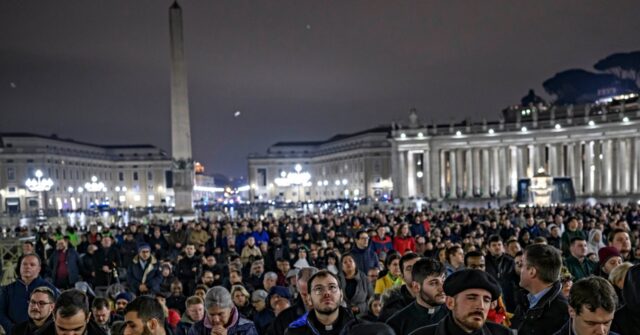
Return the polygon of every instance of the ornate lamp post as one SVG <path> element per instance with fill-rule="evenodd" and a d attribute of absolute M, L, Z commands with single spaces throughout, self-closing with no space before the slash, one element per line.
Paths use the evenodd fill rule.
<path fill-rule="evenodd" d="M 294 168 L 295 172 L 286 173 L 285 171 L 282 172 L 280 178 L 276 178 L 274 181 L 277 186 L 282 187 L 297 186 L 298 194 L 298 203 L 301 200 L 300 195 L 300 187 L 306 187 L 311 186 L 311 181 L 310 183 L 311 175 L 309 172 L 302 172 L 302 167 L 300 164 L 296 164 Z"/>
<path fill-rule="evenodd" d="M 26 187 L 32 192 L 38 192 L 38 220 L 46 220 L 46 217 L 44 211 L 45 204 L 43 198 L 43 192 L 49 191 L 54 184 L 53 180 L 50 178 L 43 178 L 43 174 L 41 170 L 37 169 L 35 173 L 35 178 L 28 178 L 25 183 Z"/>
<path fill-rule="evenodd" d="M 94 197 L 96 193 L 101 192 L 105 190 L 105 186 L 103 182 L 98 182 L 98 178 L 96 176 L 92 176 L 91 178 L 91 182 L 89 182 L 85 183 L 85 190 L 89 192 L 94 193 Z M 98 204 L 96 202 L 96 208 Z"/>

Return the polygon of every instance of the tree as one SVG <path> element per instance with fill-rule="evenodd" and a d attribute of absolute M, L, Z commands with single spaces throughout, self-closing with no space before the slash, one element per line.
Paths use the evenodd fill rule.
<path fill-rule="evenodd" d="M 543 87 L 547 93 L 556 97 L 555 103 L 560 104 L 574 104 L 579 103 L 592 102 L 599 98 L 601 92 L 613 90 L 616 94 L 632 91 L 637 91 L 638 87 L 634 80 L 622 79 L 612 74 L 600 74 L 591 72 L 581 69 L 571 69 L 557 73 L 553 77 L 543 81 Z"/>
<path fill-rule="evenodd" d="M 635 81 L 636 85 L 640 85 L 640 50 L 627 53 L 617 53 L 610 55 L 596 63 L 593 67 L 597 70 L 613 74 L 622 79 L 630 79 Z"/>

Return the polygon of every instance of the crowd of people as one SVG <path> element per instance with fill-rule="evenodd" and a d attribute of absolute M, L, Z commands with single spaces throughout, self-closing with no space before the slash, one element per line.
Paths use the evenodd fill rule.
<path fill-rule="evenodd" d="M 222 335 L 455 334 L 570 334 L 640 334 L 640 248 L 635 248 L 640 232 L 640 212 L 636 204 L 588 206 L 474 208 L 369 210 L 261 219 L 232 219 L 131 223 L 121 228 L 96 222 L 83 229 L 43 226 L 34 231 L 35 240 L 25 240 L 17 264 L 4 257 L 0 295 L 0 325 L 5 334 L 91 334 L 108 335 L 133 334 Z"/>

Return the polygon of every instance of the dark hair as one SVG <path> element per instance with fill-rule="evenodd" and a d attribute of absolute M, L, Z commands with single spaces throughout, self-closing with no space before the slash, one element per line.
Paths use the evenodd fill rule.
<path fill-rule="evenodd" d="M 89 316 L 89 306 L 88 299 L 87 295 L 83 292 L 77 289 L 70 289 L 61 293 L 55 303 L 54 315 L 59 315 L 60 317 L 67 318 L 75 315 L 79 312 L 84 312 L 86 318 Z"/>
<path fill-rule="evenodd" d="M 367 234 L 368 237 L 368 234 L 366 230 L 363 229 L 358 231 L 357 230 L 356 237 L 358 240 L 362 234 Z"/>
<path fill-rule="evenodd" d="M 158 320 L 161 326 L 164 326 L 165 317 L 163 308 L 161 304 L 155 299 L 149 296 L 140 296 L 135 299 L 125 307 L 124 314 L 126 314 L 129 312 L 137 312 L 139 318 L 143 320 L 143 321 L 147 321 L 154 318 Z"/>
<path fill-rule="evenodd" d="M 552 246 L 543 244 L 533 244 L 528 246 L 525 250 L 526 259 L 528 264 L 537 270 L 540 280 L 546 283 L 552 283 L 558 280 L 560 276 L 560 272 L 562 265 L 562 259 L 559 250 Z"/>
<path fill-rule="evenodd" d="M 194 293 L 197 290 L 201 289 L 205 291 L 206 293 L 209 289 L 209 287 L 207 287 L 207 286 L 203 284 L 201 284 L 197 285 L 194 289 Z"/>
<path fill-rule="evenodd" d="M 502 243 L 503 241 L 501 237 L 499 235 L 495 234 L 493 235 L 491 235 L 488 240 L 488 245 L 490 245 L 492 243 L 500 242 Z"/>
<path fill-rule="evenodd" d="M 19 261 L 18 266 L 21 267 L 22 261 L 27 257 L 34 257 L 37 259 L 39 267 L 40 266 L 42 266 L 42 260 L 40 256 L 38 254 L 34 253 L 30 253 L 21 256 Z"/>
<path fill-rule="evenodd" d="M 613 230 L 608 234 L 608 239 L 609 243 L 613 242 L 613 241 L 615 237 L 618 233 L 626 233 L 629 235 L 628 231 L 624 230 L 626 229 L 617 228 Z"/>
<path fill-rule="evenodd" d="M 104 309 L 105 308 L 109 309 L 109 303 L 107 299 L 101 297 L 97 297 L 93 300 L 92 304 L 92 308 L 98 310 Z"/>
<path fill-rule="evenodd" d="M 450 261 L 450 257 L 455 254 L 458 250 L 458 249 L 462 249 L 460 246 L 456 245 L 449 247 L 446 251 L 446 259 L 449 263 Z"/>
<path fill-rule="evenodd" d="M 329 271 L 325 269 L 317 272 L 310 277 L 307 282 L 307 291 L 310 295 L 311 294 L 312 288 L 312 282 L 317 278 L 321 278 L 332 277 L 337 281 L 335 282 L 340 283 L 340 281 L 336 275 Z"/>
<path fill-rule="evenodd" d="M 586 241 L 586 239 L 582 236 L 575 236 L 570 239 L 570 244 L 572 245 L 575 243 L 573 242 L 580 241 Z"/>
<path fill-rule="evenodd" d="M 386 270 L 389 270 L 389 267 L 393 260 L 398 260 L 401 258 L 399 254 L 397 253 L 392 253 L 388 255 L 385 260 L 385 266 Z"/>
<path fill-rule="evenodd" d="M 474 250 L 466 253 L 464 257 L 464 263 L 466 267 L 468 264 L 468 259 L 472 257 L 484 257 L 484 256 L 481 252 Z"/>
<path fill-rule="evenodd" d="M 616 310 L 617 304 L 616 298 L 617 296 L 611 283 L 603 278 L 595 276 L 589 276 L 591 277 L 584 278 L 575 282 L 570 290 L 569 305 L 575 310 L 576 314 L 580 314 L 583 306 L 593 313 L 596 309 L 601 308 L 608 312 L 612 313 Z"/>
<path fill-rule="evenodd" d="M 420 257 L 419 255 L 413 252 L 406 252 L 400 259 L 400 268 L 403 273 L 404 271 L 404 263 Z"/>
<path fill-rule="evenodd" d="M 424 258 L 417 261 L 414 265 L 412 269 L 412 277 L 414 282 L 422 283 L 428 276 L 439 276 L 445 273 L 445 266 L 440 262 L 432 258 Z"/>

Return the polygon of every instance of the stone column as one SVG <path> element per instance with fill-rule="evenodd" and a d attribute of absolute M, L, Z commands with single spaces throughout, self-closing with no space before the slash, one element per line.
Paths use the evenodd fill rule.
<path fill-rule="evenodd" d="M 547 145 L 549 151 L 548 172 L 551 176 L 555 176 L 554 177 L 559 175 L 558 166 L 557 149 L 557 145 L 552 143 Z"/>
<path fill-rule="evenodd" d="M 500 178 L 502 174 L 506 174 L 506 169 L 502 170 L 501 161 L 499 156 L 502 148 L 494 147 L 492 149 L 492 153 L 491 158 L 492 156 L 491 167 L 491 173 L 492 179 L 490 192 L 496 194 L 497 197 L 500 194 L 501 182 Z"/>
<path fill-rule="evenodd" d="M 525 158 L 524 151 L 524 147 L 520 146 L 515 148 L 517 148 L 517 168 L 516 187 L 517 185 L 517 180 L 526 176 L 526 172 L 525 161 L 524 156 Z"/>
<path fill-rule="evenodd" d="M 538 155 L 537 154 L 537 150 L 536 146 L 532 144 L 527 146 L 528 148 L 528 154 L 529 160 L 528 158 L 529 167 L 527 171 L 526 172 L 527 177 L 530 178 L 537 172 L 536 161 Z"/>
<path fill-rule="evenodd" d="M 469 149 L 465 150 L 465 164 L 466 162 L 465 177 L 466 181 L 465 188 L 467 197 L 472 197 L 473 195 L 473 171 L 474 167 L 472 163 L 472 149 Z"/>
<path fill-rule="evenodd" d="M 423 196 L 431 199 L 431 168 L 430 149 L 425 149 L 422 154 L 423 158 L 422 163 L 422 173 L 423 171 L 422 184 Z"/>
<path fill-rule="evenodd" d="M 446 163 L 447 159 L 447 154 L 446 150 L 442 149 L 441 149 L 439 154 L 440 172 L 439 176 L 440 180 L 440 187 L 439 191 L 440 193 L 440 197 L 444 197 L 447 193 L 447 188 L 448 184 L 446 179 L 447 169 Z"/>
<path fill-rule="evenodd" d="M 569 176 L 566 172 L 565 161 L 565 150 L 564 145 L 560 144 L 556 144 L 557 152 L 556 156 L 558 157 L 557 162 L 557 170 L 559 175 L 564 176 Z"/>
<path fill-rule="evenodd" d="M 481 184 L 481 177 L 480 170 L 481 166 L 480 157 L 480 149 L 473 149 L 473 193 L 469 196 L 474 196 L 480 192 Z"/>
<path fill-rule="evenodd" d="M 631 193 L 636 194 L 639 192 L 640 183 L 639 182 L 639 169 L 640 147 L 640 138 L 633 138 L 630 140 L 632 145 L 631 170 Z"/>
<path fill-rule="evenodd" d="M 578 186 L 578 180 L 575 174 L 575 153 L 574 155 L 575 144 L 573 143 L 569 143 L 566 145 L 567 169 L 567 176 L 571 177 L 573 181 L 574 187 L 577 195 L 579 191 Z"/>
<path fill-rule="evenodd" d="M 435 149 L 431 149 L 430 152 L 431 175 L 430 176 L 431 183 L 430 196 L 431 199 L 437 199 L 442 198 L 441 192 L 441 188 L 443 184 L 441 182 L 441 175 L 444 175 L 445 171 L 440 169 L 441 163 L 441 157 L 440 150 Z"/>
<path fill-rule="evenodd" d="M 618 184 L 617 193 L 622 195 L 627 193 L 629 182 L 629 172 L 630 166 L 627 164 L 628 160 L 628 155 L 627 148 L 626 139 L 618 139 L 618 158 L 616 161 L 618 164 L 617 172 L 618 170 Z"/>
<path fill-rule="evenodd" d="M 584 182 L 585 195 L 593 195 L 593 160 L 594 152 L 593 147 L 594 145 L 592 141 L 587 141 L 584 145 L 585 150 L 583 166 Z"/>
<path fill-rule="evenodd" d="M 508 168 L 508 163 L 509 151 L 508 147 L 500 147 L 499 152 L 499 156 L 500 168 L 498 172 L 500 177 L 500 196 L 505 196 L 506 194 L 507 188 L 510 183 L 510 171 Z"/>
<path fill-rule="evenodd" d="M 613 145 L 612 140 L 604 140 L 602 150 L 603 148 L 603 182 L 602 193 L 605 195 L 610 195 L 612 192 L 613 175 L 612 171 L 613 149 Z"/>
<path fill-rule="evenodd" d="M 457 187 L 458 189 L 457 180 L 457 163 L 456 165 L 457 155 L 456 150 L 453 149 L 449 151 L 450 172 L 451 179 L 450 177 L 451 182 L 450 193 L 450 198 L 454 199 L 457 198 Z"/>
<path fill-rule="evenodd" d="M 516 146 L 509 146 L 510 156 L 510 171 L 509 176 L 510 180 L 509 183 L 511 190 L 512 196 L 516 194 L 517 188 L 517 184 L 519 168 L 520 165 L 519 161 L 520 155 L 518 154 L 519 150 Z"/>
<path fill-rule="evenodd" d="M 482 196 L 486 198 L 486 197 L 490 197 L 491 190 L 490 175 L 490 168 L 489 149 L 482 149 Z"/>
<path fill-rule="evenodd" d="M 574 177 L 575 175 L 577 194 L 582 196 L 583 192 L 584 178 L 582 167 L 583 163 L 582 162 L 582 144 L 578 142 L 579 143 L 575 143 L 574 150 L 573 155 L 574 153 Z"/>
<path fill-rule="evenodd" d="M 407 197 L 411 197 L 416 195 L 416 163 L 414 159 L 415 157 L 413 152 L 407 150 L 407 177 L 405 181 L 407 184 Z"/>
<path fill-rule="evenodd" d="M 399 151 L 399 163 L 400 179 L 400 183 L 397 185 L 398 189 L 398 193 L 399 197 L 403 198 L 407 198 L 408 193 L 407 190 L 407 162 L 406 164 L 407 156 L 407 151 Z M 394 189 L 396 186 L 394 184 Z"/>
<path fill-rule="evenodd" d="M 457 176 L 457 193 L 458 197 L 462 198 L 463 197 L 464 189 L 464 156 L 465 154 L 463 149 L 458 149 L 456 150 Z"/>

